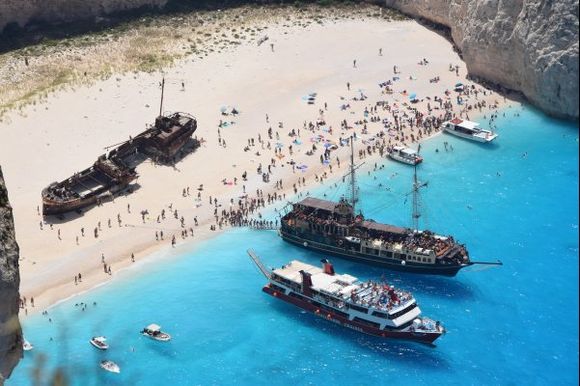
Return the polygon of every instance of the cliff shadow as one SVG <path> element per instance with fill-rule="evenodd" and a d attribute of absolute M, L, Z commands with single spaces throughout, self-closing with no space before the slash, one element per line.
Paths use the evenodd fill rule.
<path fill-rule="evenodd" d="M 86 34 L 106 32 L 114 28 L 121 32 L 132 28 L 129 22 L 142 18 L 144 23 L 148 23 L 147 19 L 162 15 L 178 15 L 203 10 L 217 10 L 251 4 L 261 5 L 276 4 L 290 4 L 301 3 L 296 1 L 280 1 L 276 3 L 266 0 L 252 2 L 240 0 L 168 0 L 166 5 L 162 8 L 146 5 L 134 9 L 124 10 L 105 15 L 96 15 L 72 21 L 63 21 L 49 22 L 33 18 L 27 21 L 25 25 L 20 25 L 15 21 L 7 23 L 5 27 L 0 31 L 0 54 L 30 46 L 41 44 L 54 45 L 60 40 L 71 38 Z M 66 20 L 66 15 L 62 15 L 61 19 Z"/>

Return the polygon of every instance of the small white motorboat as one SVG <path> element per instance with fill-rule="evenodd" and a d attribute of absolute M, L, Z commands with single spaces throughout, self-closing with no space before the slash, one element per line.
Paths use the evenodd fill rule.
<path fill-rule="evenodd" d="M 142 335 L 149 337 L 155 340 L 160 341 L 166 342 L 170 340 L 172 338 L 169 334 L 162 331 L 160 326 L 156 324 L 150 324 L 150 325 L 144 328 L 141 332 Z"/>
<path fill-rule="evenodd" d="M 30 342 L 25 339 L 24 338 L 23 345 L 23 350 L 26 351 L 31 351 L 34 347 Z"/>
<path fill-rule="evenodd" d="M 394 146 L 392 150 L 388 154 L 391 159 L 410 165 L 416 165 L 422 162 L 423 160 L 415 150 L 402 146 Z"/>
<path fill-rule="evenodd" d="M 109 346 L 106 342 L 106 338 L 103 336 L 99 336 L 97 337 L 92 337 L 89 342 L 95 347 L 100 350 L 106 350 L 110 347 Z"/>
<path fill-rule="evenodd" d="M 460 119 L 459 118 L 455 118 L 450 121 L 444 122 L 442 125 L 443 129 L 449 133 L 459 137 L 483 143 L 487 143 L 492 141 L 496 139 L 498 135 L 492 131 L 484 129 L 480 129 L 478 123 Z"/>
<path fill-rule="evenodd" d="M 115 362 L 108 360 L 104 360 L 100 362 L 100 367 L 105 370 L 114 373 L 120 373 L 120 368 Z"/>

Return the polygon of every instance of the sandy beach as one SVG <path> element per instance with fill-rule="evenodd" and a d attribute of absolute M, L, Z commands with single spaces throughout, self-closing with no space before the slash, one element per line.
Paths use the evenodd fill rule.
<path fill-rule="evenodd" d="M 204 55 L 184 54 L 163 71 L 115 73 L 107 79 L 53 91 L 41 102 L 28 104 L 17 111 L 8 111 L 0 123 L 0 159 L 14 212 L 17 237 L 21 250 L 21 294 L 28 299 L 26 313 L 38 312 L 60 300 L 115 278 L 115 273 L 133 264 L 131 254 L 137 262 L 153 258 L 155 264 L 165 264 L 163 256 L 172 252 L 171 238 L 175 236 L 177 244 L 198 242 L 219 233 L 209 228 L 216 223 L 210 197 L 217 200 L 219 212 L 236 208 L 239 200 L 256 198 L 259 189 L 264 197 L 276 193 L 278 203 L 287 201 L 296 191 L 303 194 L 322 183 L 327 184 L 346 173 L 350 151 L 346 145 L 331 151 L 329 162 L 321 163 L 325 140 L 336 144 L 356 133 L 356 152 L 370 148 L 366 163 L 382 162 L 378 144 L 393 145 L 401 142 L 417 149 L 417 140 L 433 134 L 407 124 L 414 119 L 413 107 L 427 116 L 441 117 L 445 112 L 433 98 L 437 97 L 451 104 L 454 115 L 479 120 L 485 128 L 493 111 L 512 101 L 467 80 L 465 66 L 448 40 L 413 21 L 393 21 L 361 15 L 354 18 L 339 18 L 300 25 L 269 17 L 269 21 L 251 20 L 261 27 L 252 40 Z M 107 147 L 132 137 L 153 123 L 159 111 L 161 77 L 166 81 L 163 112 L 182 111 L 195 115 L 199 124 L 195 134 L 203 145 L 172 168 L 145 162 L 138 167 L 140 189 L 63 221 L 53 218 L 43 219 L 38 210 L 41 205 L 40 191 L 52 181 L 59 181 L 91 165 Z M 458 105 L 453 85 L 462 81 L 472 92 Z M 384 118 L 392 127 L 394 114 L 406 122 L 401 131 L 385 129 Z M 274 159 L 269 182 L 265 183 L 256 169 L 261 165 L 264 172 Z M 235 107 L 239 115 L 223 115 L 223 107 Z M 392 94 L 378 85 L 391 80 Z M 408 97 L 415 92 L 420 102 L 411 105 Z M 308 95 L 316 93 L 313 104 L 306 103 Z M 103 260 L 112 270 L 112 274 L 104 273 Z M 156 240 L 156 232 L 164 231 L 163 240 Z M 259 45 L 255 41 L 264 36 L 269 38 Z M 75 276 L 81 273 L 82 280 L 75 284 Z M 313 142 L 316 136 L 324 136 L 320 142 Z M 315 145 L 314 155 L 306 154 Z M 303 171 L 292 166 L 306 165 Z M 164 209 L 166 218 L 158 219 Z M 34 309 L 29 299 L 34 298 Z"/>

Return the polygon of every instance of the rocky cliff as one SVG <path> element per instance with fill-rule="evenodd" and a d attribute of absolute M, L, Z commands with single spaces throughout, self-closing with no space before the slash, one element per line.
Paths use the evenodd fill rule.
<path fill-rule="evenodd" d="M 579 115 L 579 46 L 578 42 L 579 18 L 579 6 L 577 0 L 386 0 L 386 5 L 411 16 L 427 20 L 450 29 L 452 39 L 460 51 L 471 75 L 523 93 L 529 101 L 548 113 L 559 117 L 577 119 Z"/>
<path fill-rule="evenodd" d="M 522 92 L 531 102 L 550 114 L 566 118 L 578 119 L 579 114 L 578 61 L 579 56 L 578 33 L 578 2 L 574 0 L 384 0 L 385 4 L 411 16 L 427 20 L 448 28 L 452 39 L 461 52 L 471 76 L 483 79 L 510 89 Z M 7 26 L 16 24 L 20 26 L 35 22 L 52 23 L 72 22 L 139 8 L 161 8 L 169 4 L 176 7 L 180 4 L 212 3 L 212 0 L 0 0 L 0 32 Z M 220 4 L 237 4 L 245 1 L 219 0 Z M 283 0 L 253 0 L 254 3 L 283 2 Z"/>
<path fill-rule="evenodd" d="M 18 318 L 19 306 L 19 286 L 20 282 L 19 269 L 19 249 L 15 239 L 15 235 L 12 210 L 9 204 L 1 168 L 0 169 L 0 386 L 4 379 L 8 377 L 22 356 L 22 333 Z"/>
<path fill-rule="evenodd" d="M 34 22 L 56 23 L 69 22 L 93 18 L 97 16 L 103 16 L 117 12 L 133 10 L 143 7 L 156 8 L 164 7 L 168 0 L 0 0 L 0 33 L 8 24 L 15 23 L 22 27 L 29 23 Z"/>

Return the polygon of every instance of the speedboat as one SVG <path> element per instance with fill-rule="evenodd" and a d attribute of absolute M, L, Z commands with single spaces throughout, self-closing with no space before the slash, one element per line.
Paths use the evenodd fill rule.
<path fill-rule="evenodd" d="M 479 123 L 474 122 L 457 118 L 455 118 L 450 121 L 444 122 L 442 125 L 443 129 L 453 135 L 463 138 L 479 142 L 487 143 L 492 141 L 499 136 L 495 133 L 489 130 L 479 128 Z"/>
<path fill-rule="evenodd" d="M 410 165 L 416 165 L 422 162 L 423 158 L 419 156 L 417 152 L 413 149 L 402 146 L 395 146 L 389 153 L 389 157 L 394 160 Z"/>
<path fill-rule="evenodd" d="M 25 339 L 24 338 L 23 345 L 23 350 L 26 351 L 31 351 L 34 347 L 30 342 Z"/>
<path fill-rule="evenodd" d="M 120 368 L 115 362 L 108 360 L 104 360 L 100 362 L 100 367 L 105 370 L 114 373 L 120 373 Z"/>
<path fill-rule="evenodd" d="M 92 337 L 89 342 L 95 347 L 100 350 L 106 350 L 110 347 L 109 346 L 106 342 L 106 338 L 102 336 L 97 336 L 99 337 Z"/>
<path fill-rule="evenodd" d="M 160 341 L 166 342 L 170 340 L 172 338 L 169 334 L 162 331 L 160 326 L 156 324 L 150 324 L 150 325 L 144 328 L 141 332 L 142 335 L 149 337 L 155 340 Z"/>

